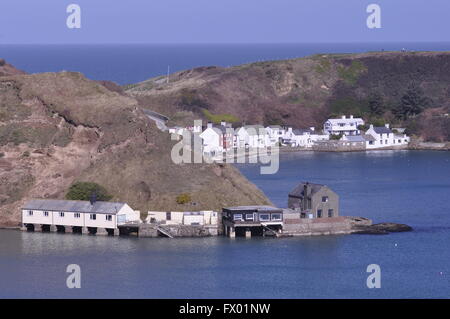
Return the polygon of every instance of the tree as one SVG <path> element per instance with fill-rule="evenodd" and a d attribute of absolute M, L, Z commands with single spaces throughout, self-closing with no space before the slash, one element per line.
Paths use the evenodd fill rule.
<path fill-rule="evenodd" d="M 427 97 L 425 95 L 422 89 L 414 83 L 411 83 L 404 95 L 402 97 L 399 105 L 393 111 L 396 117 L 402 119 L 406 119 L 410 117 L 413 117 L 421 113 L 426 107 L 430 105 L 431 100 Z"/>
<path fill-rule="evenodd" d="M 368 104 L 370 112 L 375 115 L 381 115 L 385 112 L 385 108 L 383 96 L 379 93 L 378 92 L 374 92 L 369 95 L 368 100 Z"/>
<path fill-rule="evenodd" d="M 90 182 L 76 182 L 70 186 L 68 193 L 66 195 L 66 199 L 73 200 L 90 200 L 93 193 L 97 194 L 96 195 L 96 199 L 100 201 L 107 201 L 111 200 L 113 196 L 110 195 L 104 187 L 96 183 Z"/>

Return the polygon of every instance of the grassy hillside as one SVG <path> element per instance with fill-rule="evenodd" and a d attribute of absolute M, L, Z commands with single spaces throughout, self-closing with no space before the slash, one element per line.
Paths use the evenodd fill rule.
<path fill-rule="evenodd" d="M 19 207 L 29 198 L 64 198 L 70 186 L 77 181 L 94 182 L 104 187 L 114 200 L 126 201 L 133 207 L 142 211 L 159 210 L 219 209 L 226 205 L 249 204 L 270 204 L 269 200 L 254 185 L 249 182 L 233 167 L 228 165 L 174 164 L 170 158 L 171 142 L 168 133 L 161 133 L 141 111 L 137 100 L 122 93 L 114 87 L 110 90 L 103 84 L 88 80 L 78 73 L 65 72 L 28 75 L 0 76 L 0 225 L 17 225 L 20 221 Z M 191 201 L 184 204 L 177 204 L 177 196 L 185 193 L 190 195 Z"/>
<path fill-rule="evenodd" d="M 450 103 L 450 52 L 375 52 L 362 54 L 325 54 L 290 60 L 262 62 L 228 68 L 212 67 L 203 67 L 176 73 L 170 76 L 171 82 L 167 84 L 163 76 L 125 87 L 127 93 L 135 97 L 143 104 L 172 117 L 175 124 L 188 124 L 183 122 L 199 118 L 208 119 L 233 118 L 237 124 L 244 122 L 249 123 L 282 124 L 305 127 L 314 125 L 320 127 L 326 118 L 345 114 L 361 116 L 368 120 L 379 123 L 387 121 L 396 125 L 408 127 L 409 132 L 426 140 L 439 141 L 450 140 L 450 119 L 445 114 L 449 113 Z M 419 93 L 419 101 L 426 101 L 420 107 L 420 112 L 409 112 L 405 106 L 405 96 L 411 93 L 411 86 Z"/>

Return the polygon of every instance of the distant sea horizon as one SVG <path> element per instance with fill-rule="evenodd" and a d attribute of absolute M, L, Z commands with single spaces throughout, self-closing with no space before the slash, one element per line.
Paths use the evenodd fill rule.
<path fill-rule="evenodd" d="M 400 51 L 404 49 L 408 51 L 450 51 L 450 42 L 374 42 L 370 43 L 275 43 L 245 44 L 241 43 L 231 44 L 206 44 L 202 43 L 194 44 L 49 44 L 0 44 L 0 57 L 17 68 L 29 73 L 70 71 L 81 72 L 88 78 L 94 80 L 107 80 L 123 85 L 140 82 L 150 78 L 202 66 L 215 66 L 226 67 L 264 61 L 291 59 L 324 53 L 358 53 L 378 51 Z"/>

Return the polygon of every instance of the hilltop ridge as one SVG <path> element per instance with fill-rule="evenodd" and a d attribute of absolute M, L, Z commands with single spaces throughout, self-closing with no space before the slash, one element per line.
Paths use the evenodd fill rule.
<path fill-rule="evenodd" d="M 354 54 L 317 54 L 309 57 L 287 60 L 260 62 L 226 68 L 213 66 L 196 68 L 171 74 L 169 84 L 164 76 L 156 77 L 143 82 L 123 87 L 126 92 L 154 110 L 167 114 L 173 118 L 175 124 L 187 124 L 195 118 L 214 119 L 214 115 L 236 119 L 237 124 L 246 123 L 279 124 L 297 127 L 321 126 L 327 117 L 352 114 L 373 122 L 388 122 L 401 127 L 407 127 L 410 134 L 415 135 L 422 140 L 439 142 L 450 140 L 450 120 L 447 115 L 450 109 L 450 52 L 371 52 Z M 400 118 L 395 114 L 403 96 L 407 93 L 411 85 L 417 86 L 430 101 L 421 113 L 409 118 Z M 374 96 L 379 96 L 382 104 L 378 110 L 371 110 L 371 101 Z"/>

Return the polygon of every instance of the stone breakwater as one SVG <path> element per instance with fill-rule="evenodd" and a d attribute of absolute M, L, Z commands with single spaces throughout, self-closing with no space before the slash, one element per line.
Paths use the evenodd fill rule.
<path fill-rule="evenodd" d="M 281 237 L 300 236 L 330 235 L 353 234 L 388 234 L 392 232 L 398 232 L 413 231 L 412 227 L 404 224 L 386 223 L 373 224 L 372 220 L 361 217 L 339 216 L 339 217 L 316 219 L 285 219 Z"/>

